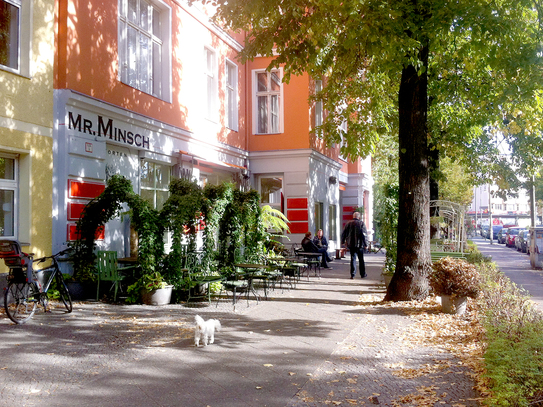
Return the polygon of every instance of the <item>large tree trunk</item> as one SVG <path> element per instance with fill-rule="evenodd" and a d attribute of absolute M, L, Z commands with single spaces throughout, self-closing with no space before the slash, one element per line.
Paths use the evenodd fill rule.
<path fill-rule="evenodd" d="M 431 267 L 430 258 L 429 183 L 427 124 L 427 74 L 423 73 L 419 75 L 415 67 L 410 65 L 403 69 L 399 93 L 399 210 L 397 244 L 398 253 L 395 273 L 385 297 L 385 301 L 397 301 L 420 300 L 427 297 L 429 289 L 427 278 Z M 427 67 L 428 58 L 428 46 L 421 48 L 419 57 Z"/>

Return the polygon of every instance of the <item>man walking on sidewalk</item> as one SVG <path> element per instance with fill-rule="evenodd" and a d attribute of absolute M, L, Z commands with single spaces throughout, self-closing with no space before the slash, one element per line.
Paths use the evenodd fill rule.
<path fill-rule="evenodd" d="M 350 269 L 351 279 L 354 279 L 356 272 L 356 258 L 359 257 L 359 267 L 361 278 L 365 278 L 366 276 L 363 251 L 367 246 L 366 237 L 366 228 L 363 221 L 360 220 L 360 212 L 353 212 L 353 219 L 346 224 L 341 236 L 341 243 L 346 245 L 349 249 L 350 253 Z"/>

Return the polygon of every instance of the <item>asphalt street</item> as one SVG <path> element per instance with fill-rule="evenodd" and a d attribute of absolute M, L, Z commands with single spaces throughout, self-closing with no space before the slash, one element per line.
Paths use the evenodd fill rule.
<path fill-rule="evenodd" d="M 515 249 L 506 247 L 505 244 L 499 244 L 495 241 L 490 245 L 490 241 L 479 236 L 472 239 L 482 253 L 487 256 L 491 256 L 493 261 L 496 262 L 501 271 L 513 282 L 519 287 L 523 288 L 530 296 L 532 300 L 538 307 L 543 312 L 543 271 L 532 269 L 530 263 L 530 256 Z"/>

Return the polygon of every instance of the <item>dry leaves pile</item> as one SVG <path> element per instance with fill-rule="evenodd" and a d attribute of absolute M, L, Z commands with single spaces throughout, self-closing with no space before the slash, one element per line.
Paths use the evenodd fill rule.
<path fill-rule="evenodd" d="M 430 297 L 424 301 L 418 301 L 391 303 L 372 303 L 376 306 L 396 309 L 408 315 L 415 323 L 405 330 L 400 338 L 403 344 L 409 347 L 414 348 L 421 346 L 437 348 L 450 353 L 460 360 L 460 363 L 470 371 L 470 375 L 476 384 L 475 388 L 484 396 L 488 396 L 488 390 L 487 381 L 481 376 L 484 372 L 484 361 L 483 357 L 485 344 L 483 328 L 478 319 L 476 303 L 470 299 L 466 313 L 460 316 L 443 313 L 439 300 L 435 297 Z M 437 394 L 437 388 L 431 387 L 417 388 L 418 393 L 400 397 L 394 405 L 399 406 L 406 404 L 421 406 L 434 406 L 440 399 Z M 399 368 L 392 366 L 394 375 L 405 378 L 415 378 L 424 375 L 428 375 L 451 368 L 453 363 L 449 360 L 437 360 L 431 365 L 427 364 L 417 369 Z M 362 304 L 368 301 L 368 298 L 362 298 Z"/>

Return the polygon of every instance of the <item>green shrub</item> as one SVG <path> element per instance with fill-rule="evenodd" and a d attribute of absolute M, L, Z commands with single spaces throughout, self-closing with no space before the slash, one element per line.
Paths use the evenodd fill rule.
<path fill-rule="evenodd" d="M 519 288 L 497 269 L 494 263 L 479 263 L 478 268 L 481 275 L 484 289 L 479 299 L 479 307 L 487 337 L 487 348 L 485 354 L 486 376 L 490 381 L 491 398 L 485 400 L 485 404 L 491 406 L 516 406 L 541 405 L 541 397 L 543 393 L 543 337 L 541 333 L 543 329 L 543 316 L 530 300 L 525 291 Z"/>

